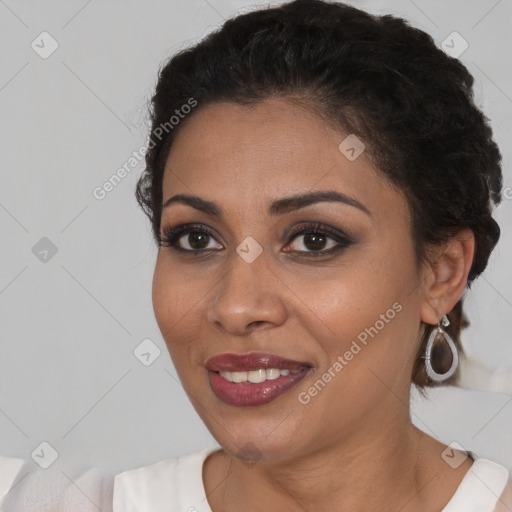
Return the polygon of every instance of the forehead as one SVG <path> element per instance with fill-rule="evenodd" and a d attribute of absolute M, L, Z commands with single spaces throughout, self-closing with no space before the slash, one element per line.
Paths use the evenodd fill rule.
<path fill-rule="evenodd" d="M 249 179 L 256 173 L 262 178 L 275 180 L 285 176 L 292 166 L 296 175 L 313 166 L 317 167 L 332 160 L 327 151 L 330 144 L 327 129 L 315 116 L 282 100 L 265 100 L 253 107 L 246 107 L 231 103 L 215 103 L 195 112 L 189 121 L 177 135 L 170 153 L 167 165 L 177 170 L 185 166 L 192 170 L 197 165 L 203 168 L 218 170 L 212 179 L 237 171 L 240 178 Z"/>
<path fill-rule="evenodd" d="M 335 190 L 354 197 L 373 209 L 375 204 L 380 204 L 382 208 L 400 206 L 401 199 L 397 190 L 390 186 L 363 151 L 358 158 L 349 159 L 354 153 L 345 153 L 338 147 L 350 134 L 332 128 L 317 115 L 284 99 L 275 98 L 262 101 L 253 107 L 247 107 L 232 103 L 214 103 L 194 112 L 177 134 L 167 160 L 163 185 L 163 199 L 179 193 L 197 195 L 225 205 L 227 209 L 240 210 L 241 206 L 246 207 L 265 208 L 274 198 L 316 190 Z M 349 137 L 349 147 L 355 140 Z"/>

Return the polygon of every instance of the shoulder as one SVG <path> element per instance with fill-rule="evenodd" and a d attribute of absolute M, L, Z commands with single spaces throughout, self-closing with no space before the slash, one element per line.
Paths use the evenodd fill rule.
<path fill-rule="evenodd" d="M 113 474 L 98 468 L 93 468 L 75 464 L 69 461 L 61 461 L 59 465 L 52 466 L 45 469 L 34 465 L 32 460 L 20 459 L 7 459 L 0 457 L 0 511 L 5 512 L 15 512 L 31 510 L 46 510 L 54 512 L 70 511 L 91 512 L 99 510 L 106 512 L 112 512 L 112 490 Z"/>
<path fill-rule="evenodd" d="M 6 495 L 12 487 L 16 478 L 19 474 L 21 469 L 25 462 L 23 459 L 17 458 L 5 457 L 0 455 L 0 498 Z"/>
<path fill-rule="evenodd" d="M 159 512 L 165 510 L 172 510 L 171 505 L 178 508 L 186 504 L 185 511 L 192 506 L 192 501 L 205 500 L 202 472 L 203 463 L 207 456 L 218 448 L 214 448 L 191 453 L 175 458 L 169 458 L 135 469 L 125 471 L 115 476 L 113 494 L 113 512 Z"/>
<path fill-rule="evenodd" d="M 507 468 L 493 461 L 486 459 L 478 458 L 472 465 L 460 484 L 455 494 L 446 507 L 442 512 L 455 512 L 460 510 L 464 510 L 468 512 L 476 512 L 484 509 L 495 512 L 509 512 L 510 508 L 505 505 L 505 508 L 500 508 L 504 503 L 502 496 L 511 492 L 510 485 L 510 474 Z"/>
<path fill-rule="evenodd" d="M 512 509 L 512 475 L 507 481 L 504 489 L 502 493 L 499 498 L 497 506 L 494 512 L 510 512 Z"/>

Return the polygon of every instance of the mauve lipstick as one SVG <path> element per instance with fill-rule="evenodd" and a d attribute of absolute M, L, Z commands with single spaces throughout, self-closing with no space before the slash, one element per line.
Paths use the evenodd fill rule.
<path fill-rule="evenodd" d="M 248 353 L 242 354 L 226 353 L 211 357 L 206 361 L 205 366 L 208 371 L 210 384 L 213 392 L 221 401 L 234 406 L 249 406 L 262 405 L 272 401 L 292 388 L 310 372 L 312 366 L 308 363 L 293 360 L 268 353 Z M 258 383 L 244 382 L 231 382 L 222 376 L 219 372 L 245 372 L 272 369 L 287 370 L 292 373 Z"/>

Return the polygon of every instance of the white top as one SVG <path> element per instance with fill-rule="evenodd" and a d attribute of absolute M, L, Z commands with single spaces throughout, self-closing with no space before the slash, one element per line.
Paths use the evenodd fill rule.
<path fill-rule="evenodd" d="M 67 463 L 53 465 L 47 469 L 43 469 L 36 465 L 32 459 L 8 458 L 0 456 L 0 512 L 99 512 L 112 512 L 112 496 L 114 475 L 95 468 L 86 469 Z"/>
<path fill-rule="evenodd" d="M 212 512 L 207 501 L 202 480 L 202 465 L 207 456 L 219 448 L 213 448 L 175 458 L 166 459 L 150 465 L 118 474 L 114 479 L 113 500 L 113 512 Z M 500 502 L 499 496 L 503 497 L 504 491 L 512 492 L 512 484 L 506 467 L 486 459 L 476 459 L 464 477 L 455 493 L 442 512 L 495 512 L 503 510 L 512 510 Z"/>
<path fill-rule="evenodd" d="M 24 464 L 23 459 L 6 457 L 0 456 L 0 503 L 2 502 L 4 497 L 8 494 L 12 487 L 16 478 L 20 472 L 21 469 Z"/>

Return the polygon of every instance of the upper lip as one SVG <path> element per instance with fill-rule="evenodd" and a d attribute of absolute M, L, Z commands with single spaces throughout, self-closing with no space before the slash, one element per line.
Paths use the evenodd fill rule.
<path fill-rule="evenodd" d="M 208 370 L 217 372 L 224 371 L 247 371 L 259 369 L 266 369 L 273 368 L 295 370 L 307 367 L 311 367 L 311 364 L 290 359 L 268 353 L 247 353 L 243 354 L 225 353 L 211 357 L 206 361 L 205 366 Z"/>

